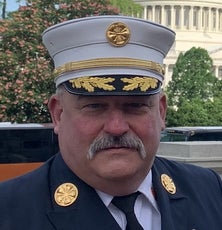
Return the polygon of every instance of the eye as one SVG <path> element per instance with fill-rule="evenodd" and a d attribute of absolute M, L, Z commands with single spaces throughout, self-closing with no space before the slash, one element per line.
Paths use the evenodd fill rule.
<path fill-rule="evenodd" d="M 101 103 L 89 103 L 84 105 L 81 107 L 85 110 L 93 111 L 102 110 L 105 108 L 105 105 Z"/>
<path fill-rule="evenodd" d="M 148 107 L 147 104 L 138 102 L 131 102 L 133 103 L 129 103 L 125 104 L 123 109 L 124 109 L 126 113 L 133 114 L 137 114 L 146 113 L 148 111 Z"/>
<path fill-rule="evenodd" d="M 129 103 L 128 106 L 130 107 L 137 108 L 141 108 L 148 105 L 144 104 L 145 103 Z"/>
<path fill-rule="evenodd" d="M 82 106 L 85 108 L 98 108 L 102 106 L 99 104 L 93 103 L 95 104 L 89 104 Z"/>

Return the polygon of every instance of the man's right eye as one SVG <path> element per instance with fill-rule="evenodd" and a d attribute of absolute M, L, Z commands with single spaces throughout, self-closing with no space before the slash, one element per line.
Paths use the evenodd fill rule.
<path fill-rule="evenodd" d="M 92 103 L 88 104 L 83 105 L 83 107 L 82 108 L 86 110 L 94 110 L 92 111 L 103 110 L 105 107 L 105 105 L 100 103 Z"/>
<path fill-rule="evenodd" d="M 100 108 L 103 106 L 101 104 L 95 103 L 93 104 L 88 104 L 83 107 L 88 108 L 92 108 L 97 109 L 95 108 Z"/>

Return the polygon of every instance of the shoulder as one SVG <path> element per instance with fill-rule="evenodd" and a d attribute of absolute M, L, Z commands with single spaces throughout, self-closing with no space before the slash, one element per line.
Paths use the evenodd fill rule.
<path fill-rule="evenodd" d="M 217 173 L 210 169 L 194 165 L 193 164 L 183 163 L 178 162 L 159 157 L 156 157 L 154 165 L 154 170 L 158 172 L 158 174 L 162 174 L 165 173 L 170 175 L 173 179 L 175 181 L 183 187 L 187 187 L 185 186 L 192 187 L 192 186 L 197 188 L 201 186 L 204 190 L 206 189 L 210 189 L 211 185 L 215 190 L 222 192 L 222 184 L 221 179 Z"/>
<path fill-rule="evenodd" d="M 34 200 L 36 196 L 40 196 L 45 192 L 48 187 L 48 173 L 52 160 L 51 158 L 50 160 L 35 170 L 31 172 L 21 176 L 5 181 L 0 183 L 0 204 L 8 202 L 10 203 L 16 200 L 17 203 L 20 198 L 28 199 L 29 197 Z"/>
<path fill-rule="evenodd" d="M 48 175 L 54 158 L 52 158 L 44 164 L 37 169 L 29 173 L 19 177 L 0 183 L 0 202 L 1 206 L 0 211 L 0 229 L 51 229 L 45 213 L 51 206 L 50 194 L 49 189 L 49 177 Z M 34 227 L 32 224 L 38 221 Z"/>
<path fill-rule="evenodd" d="M 179 172 L 187 174 L 192 174 L 194 173 L 198 175 L 200 175 L 198 174 L 210 176 L 215 176 L 216 174 L 215 172 L 208 168 L 204 168 L 193 164 L 187 163 L 183 163 L 171 160 L 161 157 L 156 157 L 154 165 L 155 163 L 157 167 L 163 168 L 176 173 L 180 173 Z"/>

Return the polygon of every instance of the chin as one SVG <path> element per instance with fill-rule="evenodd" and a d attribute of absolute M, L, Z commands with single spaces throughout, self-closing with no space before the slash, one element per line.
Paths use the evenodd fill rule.
<path fill-rule="evenodd" d="M 142 170 L 141 166 L 133 164 L 134 165 L 124 164 L 119 164 L 117 165 L 107 166 L 107 167 L 102 169 L 101 171 L 102 176 L 107 178 L 115 180 L 122 180 L 124 179 L 131 178 L 139 172 Z"/>

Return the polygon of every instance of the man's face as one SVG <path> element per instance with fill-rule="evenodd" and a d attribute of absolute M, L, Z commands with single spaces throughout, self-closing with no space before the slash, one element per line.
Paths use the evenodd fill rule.
<path fill-rule="evenodd" d="M 52 96 L 49 105 L 50 110 L 55 127 L 55 131 L 58 135 L 61 153 L 66 163 L 74 173 L 76 173 L 80 178 L 93 187 L 107 193 L 114 194 L 127 193 L 127 185 L 129 190 L 134 190 L 141 182 L 150 170 L 158 147 L 160 136 L 160 131 L 164 128 L 164 124 L 166 108 L 166 99 L 164 95 L 142 96 L 79 96 L 70 94 L 65 91 L 60 97 L 56 96 Z M 121 191 L 118 193 L 118 186 Z"/>

